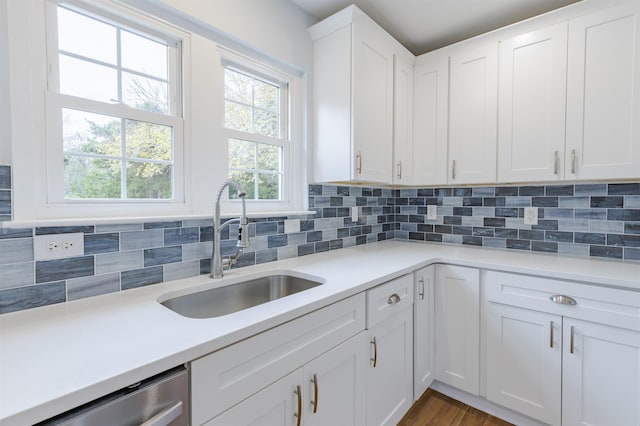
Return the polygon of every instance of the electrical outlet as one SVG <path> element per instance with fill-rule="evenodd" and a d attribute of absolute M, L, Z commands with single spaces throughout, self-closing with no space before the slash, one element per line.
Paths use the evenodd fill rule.
<path fill-rule="evenodd" d="M 34 237 L 34 258 L 36 261 L 41 260 L 49 260 L 70 257 L 80 256 L 84 255 L 84 233 L 61 233 L 63 234 L 39 235 Z"/>
<path fill-rule="evenodd" d="M 536 207 L 525 207 L 524 210 L 524 224 L 531 225 L 537 225 L 538 223 L 538 208 Z"/>
<path fill-rule="evenodd" d="M 351 209 L 351 219 L 354 223 L 359 221 L 359 210 L 357 206 L 352 206 Z"/>
<path fill-rule="evenodd" d="M 437 206 L 435 205 L 427 205 L 427 220 L 437 220 Z"/>

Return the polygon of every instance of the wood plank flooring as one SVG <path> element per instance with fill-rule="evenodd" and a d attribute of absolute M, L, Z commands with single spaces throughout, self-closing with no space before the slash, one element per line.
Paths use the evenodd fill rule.
<path fill-rule="evenodd" d="M 511 424 L 446 396 L 429 388 L 423 395 L 411 408 L 397 426 L 426 426 L 430 425 L 435 426 L 512 426 Z"/>

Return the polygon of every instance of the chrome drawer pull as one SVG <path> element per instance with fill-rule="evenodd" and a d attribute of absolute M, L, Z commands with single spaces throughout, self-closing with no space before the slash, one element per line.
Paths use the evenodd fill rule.
<path fill-rule="evenodd" d="M 401 299 L 399 295 L 397 294 L 392 294 L 389 298 L 387 302 L 389 304 L 395 304 L 401 301 Z"/>
<path fill-rule="evenodd" d="M 566 305 L 577 305 L 577 304 L 576 300 L 571 297 L 564 295 L 552 295 L 554 296 L 550 296 L 550 300 L 554 302 L 555 303 Z"/>

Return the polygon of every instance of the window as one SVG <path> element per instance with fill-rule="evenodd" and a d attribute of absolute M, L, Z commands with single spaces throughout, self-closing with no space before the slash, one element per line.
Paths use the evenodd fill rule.
<path fill-rule="evenodd" d="M 48 31 L 50 68 L 47 112 L 51 129 L 48 133 L 48 169 L 52 171 L 48 189 L 48 200 L 55 202 L 73 202 L 182 201 L 182 123 L 180 99 L 180 40 L 165 34 L 152 27 L 144 27 L 105 13 L 82 9 L 64 4 L 51 3 L 49 7 Z"/>
<path fill-rule="evenodd" d="M 288 115 L 288 83 L 269 76 L 260 74 L 232 63 L 225 63 L 224 68 L 224 124 L 226 139 L 228 146 L 228 176 L 240 183 L 247 193 L 247 199 L 266 202 L 273 201 L 284 201 L 287 197 L 287 179 L 284 160 L 289 154 Z M 230 193 L 230 198 L 237 197 L 233 188 Z"/>

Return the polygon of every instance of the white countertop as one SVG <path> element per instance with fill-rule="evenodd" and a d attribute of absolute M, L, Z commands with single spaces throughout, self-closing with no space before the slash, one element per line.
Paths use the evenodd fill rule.
<path fill-rule="evenodd" d="M 581 258 L 461 246 L 452 246 L 401 241 L 389 241 L 342 249 L 234 270 L 218 281 L 205 276 L 164 283 L 46 307 L 0 315 L 0 425 L 24 425 L 40 421 L 153 375 L 201 356 L 384 282 L 432 263 L 445 263 L 543 276 L 640 291 L 640 263 Z M 196 290 L 229 284 L 266 272 L 288 271 L 321 278 L 325 283 L 312 289 L 226 316 L 207 319 L 190 319 L 177 314 L 158 303 L 169 295 L 187 294 Z"/>

